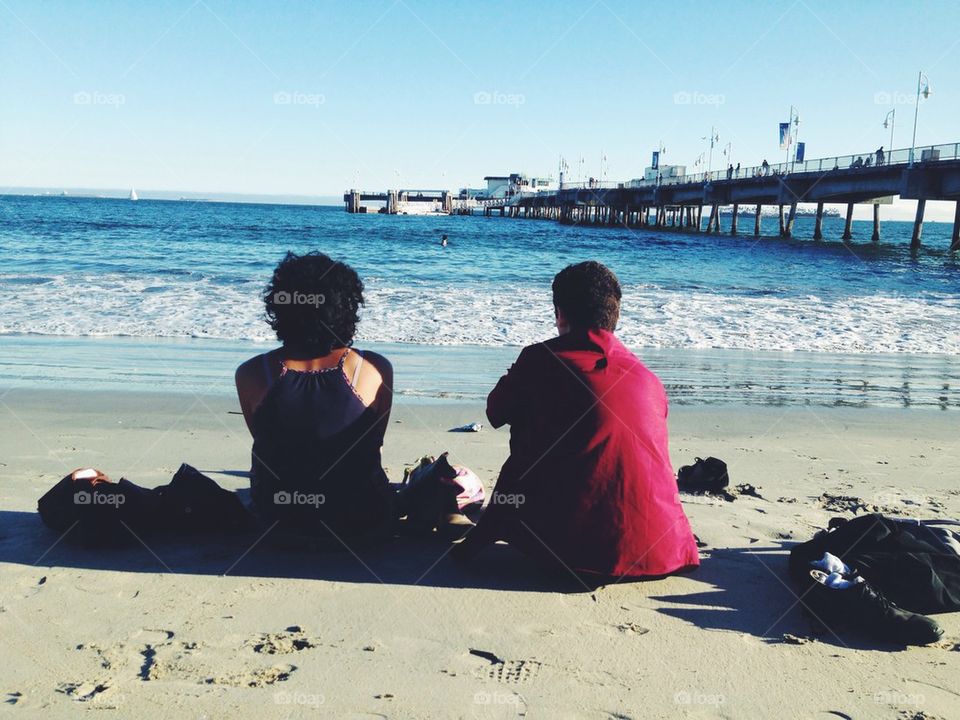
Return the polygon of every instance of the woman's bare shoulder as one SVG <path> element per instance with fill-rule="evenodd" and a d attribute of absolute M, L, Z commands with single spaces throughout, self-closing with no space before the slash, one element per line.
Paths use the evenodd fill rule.
<path fill-rule="evenodd" d="M 274 365 L 278 362 L 277 357 L 277 348 L 249 358 L 238 366 L 235 374 L 235 378 L 238 383 L 248 383 L 254 381 L 265 380 L 265 375 L 264 369 L 265 365 L 272 370 Z"/>
<path fill-rule="evenodd" d="M 391 362 L 384 356 L 371 350 L 361 350 L 365 362 L 368 363 L 378 370 L 383 375 L 394 372 Z"/>

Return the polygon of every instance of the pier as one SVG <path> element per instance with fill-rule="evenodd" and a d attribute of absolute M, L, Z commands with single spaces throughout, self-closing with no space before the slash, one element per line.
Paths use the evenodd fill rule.
<path fill-rule="evenodd" d="M 382 212 L 386 214 L 399 214 L 401 206 L 410 203 L 417 203 L 430 204 L 438 207 L 440 212 L 449 213 L 453 211 L 453 196 L 450 191 L 442 190 L 402 190 L 373 191 L 349 190 L 344 195 L 347 213 L 355 213 L 368 212 L 362 202 L 380 202 L 384 203 Z"/>
<path fill-rule="evenodd" d="M 850 241 L 854 204 L 873 205 L 873 243 L 881 240 L 880 206 L 896 197 L 918 201 L 910 247 L 915 250 L 921 246 L 924 213 L 927 200 L 955 201 L 956 205 L 950 252 L 960 251 L 960 143 L 894 150 L 883 154 L 876 152 L 741 168 L 625 182 L 560 183 L 560 189 L 518 193 L 514 196 L 477 205 L 488 215 L 495 211 L 507 217 L 551 219 L 562 223 L 656 228 L 708 233 L 739 234 L 740 207 L 754 206 L 752 235 L 761 236 L 764 205 L 778 208 L 778 236 L 792 238 L 799 203 L 816 205 L 813 240 L 823 240 L 822 222 L 825 203 L 847 205 L 842 241 Z M 350 213 L 365 199 L 385 201 L 389 213 L 391 193 L 409 193 L 413 191 L 389 191 L 385 193 L 367 193 L 351 190 L 343 196 Z M 721 206 L 734 209 L 727 229 L 721 226 Z M 705 207 L 707 211 L 706 226 L 703 217 Z"/>

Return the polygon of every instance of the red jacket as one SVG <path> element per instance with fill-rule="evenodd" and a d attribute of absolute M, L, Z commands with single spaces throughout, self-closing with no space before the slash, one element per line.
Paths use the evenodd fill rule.
<path fill-rule="evenodd" d="M 657 576 L 700 564 L 696 544 L 679 500 L 676 480 L 668 454 L 667 399 L 661 381 L 608 331 L 574 332 L 525 348 L 488 397 L 487 416 L 493 427 L 511 424 L 510 456 L 503 467 L 488 508 L 472 533 L 487 541 L 504 540 L 528 552 L 561 561 L 571 569 L 613 576 Z"/>

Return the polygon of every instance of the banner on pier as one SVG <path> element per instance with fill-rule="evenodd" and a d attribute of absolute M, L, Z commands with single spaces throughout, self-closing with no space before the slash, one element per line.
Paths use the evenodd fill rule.
<path fill-rule="evenodd" d="M 660 151 L 653 151 L 652 156 L 651 168 L 656 171 L 659 167 L 659 161 Z"/>
<path fill-rule="evenodd" d="M 791 141 L 790 128 L 790 122 L 781 122 L 779 125 L 779 129 L 780 149 L 787 149 L 789 146 Z"/>
<path fill-rule="evenodd" d="M 804 162 L 805 152 L 805 142 L 798 142 L 796 148 L 796 162 L 800 163 Z"/>

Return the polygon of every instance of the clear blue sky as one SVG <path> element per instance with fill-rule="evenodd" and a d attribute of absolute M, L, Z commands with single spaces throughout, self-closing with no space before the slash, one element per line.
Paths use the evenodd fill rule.
<path fill-rule="evenodd" d="M 601 150 L 607 155 L 609 179 L 639 176 L 659 141 L 667 148 L 665 162 L 691 165 L 706 146 L 702 139 L 715 125 L 722 145 L 733 142 L 733 162 L 778 161 L 777 124 L 797 105 L 808 157 L 868 151 L 890 142 L 882 123 L 888 110 L 897 107 L 896 147 L 909 146 L 918 69 L 928 73 L 934 95 L 921 106 L 918 143 L 960 142 L 960 4 L 953 2 L 669 2 L 583 1 L 572 3 L 487 2 L 449 3 L 402 0 L 350 3 L 219 2 L 27 2 L 0 0 L 0 185 L 159 189 L 192 191 L 326 195 L 351 187 L 478 187 L 484 175 L 516 171 L 555 175 L 558 155 L 566 156 L 575 176 L 580 155 L 588 175 L 598 175 Z"/>

